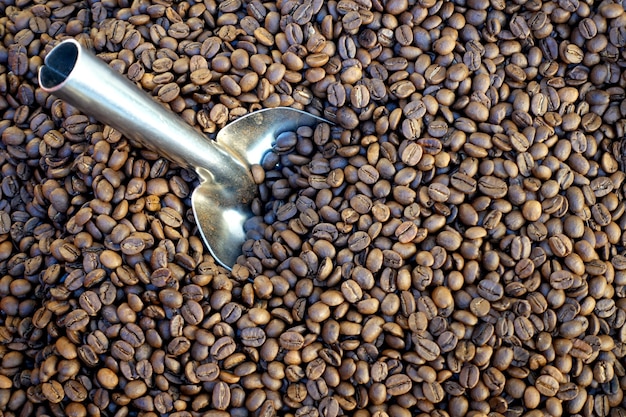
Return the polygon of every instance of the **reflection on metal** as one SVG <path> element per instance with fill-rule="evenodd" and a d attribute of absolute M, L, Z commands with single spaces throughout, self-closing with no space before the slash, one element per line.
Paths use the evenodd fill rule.
<path fill-rule="evenodd" d="M 208 248 L 217 261 L 225 267 L 230 268 L 235 264 L 245 239 L 244 222 L 252 216 L 249 206 L 257 191 L 249 169 L 250 165 L 260 163 L 263 156 L 271 147 L 276 136 L 282 132 L 293 130 L 302 125 L 312 126 L 325 120 L 305 112 L 289 108 L 264 109 L 244 116 L 229 124 L 218 133 L 215 141 L 210 140 L 150 97 L 74 40 L 66 40 L 51 50 L 39 72 L 39 85 L 46 91 L 66 101 L 75 107 L 119 131 L 127 137 L 160 154 L 183 167 L 195 170 L 202 181 L 192 194 L 192 207 L 200 232 Z"/>

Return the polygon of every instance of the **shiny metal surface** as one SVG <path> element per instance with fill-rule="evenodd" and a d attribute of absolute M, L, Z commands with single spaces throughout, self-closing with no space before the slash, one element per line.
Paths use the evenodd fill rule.
<path fill-rule="evenodd" d="M 311 126 L 328 121 L 308 113 L 290 108 L 281 107 L 277 108 L 264 109 L 245 115 L 229 124 L 217 133 L 216 140 L 220 145 L 237 155 L 249 165 L 260 163 L 264 154 L 271 148 L 277 135 L 283 132 L 296 130 L 300 126 Z"/>
<path fill-rule="evenodd" d="M 252 215 L 249 206 L 257 191 L 249 169 L 250 164 L 259 163 L 264 153 L 271 148 L 275 136 L 281 132 L 294 129 L 302 125 L 314 125 L 325 120 L 304 112 L 288 108 L 266 109 L 246 115 L 229 124 L 219 132 L 215 141 L 209 139 L 172 113 L 84 48 L 76 40 L 66 40 L 57 45 L 47 56 L 39 72 L 39 85 L 46 91 L 64 100 L 89 115 L 121 132 L 127 137 L 160 154 L 181 166 L 195 170 L 200 179 L 200 184 L 194 191 L 191 198 L 192 208 L 202 236 L 209 250 L 218 262 L 228 269 L 235 264 L 246 236 L 242 226 Z"/>

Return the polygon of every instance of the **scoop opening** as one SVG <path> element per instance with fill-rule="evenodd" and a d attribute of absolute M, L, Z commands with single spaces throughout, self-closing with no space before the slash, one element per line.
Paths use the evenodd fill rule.
<path fill-rule="evenodd" d="M 61 43 L 49 53 L 45 60 L 45 65 L 40 68 L 39 75 L 39 83 L 43 90 L 50 92 L 54 91 L 62 85 L 68 78 L 75 66 L 78 58 L 79 50 L 78 46 L 74 40 Z"/>

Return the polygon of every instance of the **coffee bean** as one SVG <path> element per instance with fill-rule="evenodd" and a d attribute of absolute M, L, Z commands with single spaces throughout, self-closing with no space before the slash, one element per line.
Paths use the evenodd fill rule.
<path fill-rule="evenodd" d="M 412 381 L 407 375 L 401 374 L 391 376 L 385 380 L 385 385 L 387 388 L 387 393 L 393 396 L 398 396 L 406 393 L 410 391 L 412 387 Z"/>
<path fill-rule="evenodd" d="M 619 413 L 621 344 L 623 269 L 621 260 L 622 136 L 620 49 L 625 43 L 622 6 L 559 1 L 548 10 L 530 2 L 511 8 L 499 0 L 490 5 L 474 2 L 461 12 L 447 3 L 391 1 L 381 5 L 343 0 L 329 8 L 321 1 L 283 2 L 277 7 L 235 0 L 219 3 L 112 7 L 17 3 L 6 7 L 5 47 L 0 49 L 7 70 L 0 74 L 1 137 L 5 148 L 0 196 L 0 267 L 6 277 L 0 281 L 4 370 L 18 369 L 34 357 L 39 386 L 25 373 L 0 375 L 1 401 L 10 410 L 46 401 L 55 405 L 66 395 L 65 414 L 82 415 L 97 409 L 123 414 L 133 409 L 175 415 L 208 410 L 209 415 L 343 415 L 362 409 L 403 416 L 416 407 L 455 415 L 496 413 L 523 414 L 541 408 L 551 415 Z M 91 45 L 110 66 L 209 135 L 255 109 L 286 105 L 323 115 L 334 123 L 277 134 L 271 155 L 250 170 L 259 188 L 241 257 L 231 273 L 217 266 L 197 235 L 188 197 L 196 176 L 97 122 L 32 84 L 48 48 L 46 39 L 66 36 Z M 189 401 L 187 406 L 171 393 L 180 391 Z"/>
<path fill-rule="evenodd" d="M 219 410 L 225 410 L 228 406 L 230 404 L 231 394 L 230 390 L 227 384 L 222 381 L 216 383 L 213 389 L 212 396 L 212 403 L 213 407 Z"/>
<path fill-rule="evenodd" d="M 80 330 L 84 329 L 87 325 L 89 321 L 88 315 L 86 311 L 81 309 L 77 309 L 68 313 L 64 318 L 63 322 L 66 327 L 70 330 Z"/>
<path fill-rule="evenodd" d="M 491 176 L 486 176 L 479 179 L 477 183 L 478 189 L 486 195 L 492 198 L 501 198 L 505 196 L 508 190 L 508 188 L 505 182 L 495 177 Z"/>
<path fill-rule="evenodd" d="M 247 328 L 243 329 L 241 334 L 242 342 L 245 346 L 259 347 L 265 342 L 266 336 L 262 329 L 256 328 Z"/>
<path fill-rule="evenodd" d="M 553 377 L 549 375 L 540 375 L 535 382 L 535 386 L 539 392 L 543 395 L 550 397 L 555 396 L 559 389 L 559 385 L 557 381 Z"/>
<path fill-rule="evenodd" d="M 436 359 L 440 353 L 440 349 L 435 342 L 427 339 L 421 338 L 416 338 L 415 342 L 417 354 L 423 359 L 427 361 L 431 361 Z"/>
<path fill-rule="evenodd" d="M 220 360 L 224 359 L 232 354 L 235 350 L 236 346 L 232 338 L 225 336 L 216 340 L 210 350 L 211 355 L 216 359 Z"/>
<path fill-rule="evenodd" d="M 162 86 L 159 90 L 158 96 L 160 100 L 166 103 L 170 103 L 177 98 L 180 92 L 179 86 L 175 83 L 169 83 Z"/>
<path fill-rule="evenodd" d="M 466 174 L 462 173 L 456 173 L 451 176 L 450 182 L 452 186 L 461 192 L 466 193 L 471 193 L 475 191 L 477 187 L 477 182 L 472 178 Z"/>
<path fill-rule="evenodd" d="M 100 310 L 102 306 L 101 301 L 96 292 L 90 291 L 85 291 L 79 298 L 79 302 L 82 308 L 87 314 L 91 316 L 95 316 Z"/>
<path fill-rule="evenodd" d="M 491 302 L 499 300 L 503 295 L 503 289 L 500 283 L 489 280 L 483 280 L 479 282 L 477 289 L 480 295 L 485 299 Z"/>

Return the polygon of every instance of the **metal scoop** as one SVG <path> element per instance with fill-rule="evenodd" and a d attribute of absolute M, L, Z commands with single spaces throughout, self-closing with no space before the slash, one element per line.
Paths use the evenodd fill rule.
<path fill-rule="evenodd" d="M 203 135 L 157 102 L 72 39 L 63 41 L 50 51 L 39 71 L 39 83 L 42 89 L 60 98 L 89 115 L 121 132 L 127 137 L 160 154 L 182 167 L 193 169 L 200 179 L 200 184 L 192 193 L 191 202 L 194 215 L 205 243 L 217 262 L 229 269 L 235 264 L 246 238 L 243 225 L 252 215 L 249 206 L 258 191 L 250 171 L 250 165 L 260 163 L 264 154 L 270 149 L 277 135 L 304 125 L 313 126 L 325 120 L 311 114 L 291 108 L 273 108 L 250 113 L 234 121 L 219 131 L 215 141 Z"/>

